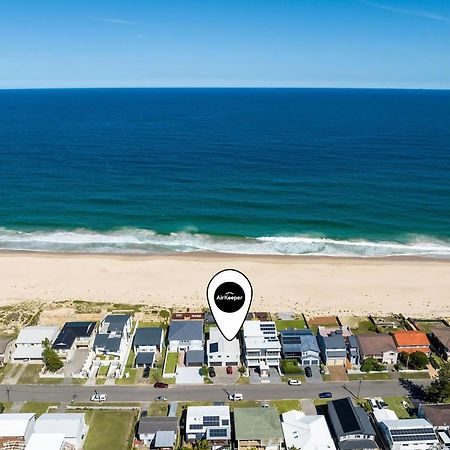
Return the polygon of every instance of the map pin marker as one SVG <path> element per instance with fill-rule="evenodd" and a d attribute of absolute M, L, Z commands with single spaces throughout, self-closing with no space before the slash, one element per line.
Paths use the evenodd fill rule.
<path fill-rule="evenodd" d="M 246 276 L 237 270 L 233 269 L 226 269 L 217 273 L 210 281 L 207 288 L 207 298 L 211 312 L 220 331 L 227 340 L 232 340 L 237 334 L 245 320 L 251 304 L 253 292 L 250 282 Z"/>

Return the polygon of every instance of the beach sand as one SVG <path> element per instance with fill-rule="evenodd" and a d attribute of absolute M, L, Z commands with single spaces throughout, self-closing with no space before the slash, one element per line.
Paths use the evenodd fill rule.
<path fill-rule="evenodd" d="M 81 299 L 81 300 L 129 303 L 145 303 L 151 305 L 193 309 L 207 306 L 205 295 L 207 284 L 215 273 L 226 268 L 235 268 L 244 272 L 250 280 L 254 288 L 253 311 L 297 311 L 309 315 L 357 315 L 399 313 L 416 317 L 450 317 L 450 261 L 425 259 L 367 259 L 272 256 L 254 256 L 214 254 L 185 254 L 144 256 L 126 255 L 47 254 L 43 253 L 0 252 L 0 306 L 28 300 L 50 301 Z"/>

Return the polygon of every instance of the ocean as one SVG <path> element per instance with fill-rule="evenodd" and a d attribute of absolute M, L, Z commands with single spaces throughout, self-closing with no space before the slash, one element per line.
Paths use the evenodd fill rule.
<path fill-rule="evenodd" d="M 368 257 L 402 255 L 450 257 L 450 91 L 327 89 L 59 89 L 51 90 L 0 90 L 0 250 L 152 253 L 202 251 L 250 254 L 276 254 Z"/>

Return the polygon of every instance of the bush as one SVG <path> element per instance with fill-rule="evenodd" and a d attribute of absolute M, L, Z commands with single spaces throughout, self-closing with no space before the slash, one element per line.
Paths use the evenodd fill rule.
<path fill-rule="evenodd" d="M 407 369 L 418 370 L 422 370 L 426 368 L 428 364 L 428 357 L 422 352 L 417 351 L 409 354 L 404 352 L 400 353 L 399 358 L 402 364 L 406 366 Z"/>
<path fill-rule="evenodd" d="M 63 363 L 57 354 L 55 350 L 51 348 L 50 342 L 47 340 L 42 344 L 44 345 L 43 358 L 44 363 L 46 370 L 53 373 L 56 372 L 63 367 Z"/>
<path fill-rule="evenodd" d="M 384 369 L 384 365 L 374 358 L 366 358 L 361 365 L 360 370 L 363 372 L 379 371 L 383 371 Z"/>
<path fill-rule="evenodd" d="M 3 403 L 1 401 L 0 404 L 0 413 L 3 413 L 5 409 L 5 407 Z"/>

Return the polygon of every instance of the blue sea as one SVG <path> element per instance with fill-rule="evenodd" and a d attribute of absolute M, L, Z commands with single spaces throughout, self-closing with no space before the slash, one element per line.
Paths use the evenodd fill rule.
<path fill-rule="evenodd" d="M 0 248 L 9 250 L 150 253 L 206 251 L 231 253 L 348 256 L 388 256 L 393 255 L 450 256 L 450 91 L 399 90 L 313 89 L 59 89 L 51 90 L 0 90 Z"/>

